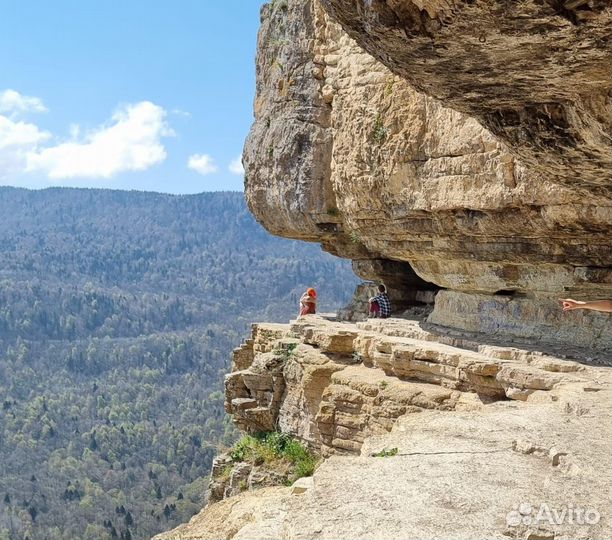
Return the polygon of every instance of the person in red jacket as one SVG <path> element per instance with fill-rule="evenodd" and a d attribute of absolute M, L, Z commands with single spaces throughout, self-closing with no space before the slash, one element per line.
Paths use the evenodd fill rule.
<path fill-rule="evenodd" d="M 314 288 L 308 288 L 306 292 L 301 296 L 300 301 L 300 316 L 308 314 L 315 314 L 316 310 L 317 294 Z"/>

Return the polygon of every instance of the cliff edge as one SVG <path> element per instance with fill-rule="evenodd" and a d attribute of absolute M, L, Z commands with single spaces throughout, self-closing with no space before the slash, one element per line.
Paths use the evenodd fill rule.
<path fill-rule="evenodd" d="M 232 373 L 226 378 L 226 408 L 240 428 L 247 432 L 279 430 L 293 435 L 326 458 L 310 478 L 303 478 L 290 486 L 260 487 L 261 472 L 236 458 L 218 457 L 226 472 L 213 472 L 213 488 L 223 495 L 189 522 L 155 540 L 258 539 L 489 538 L 546 539 L 607 538 L 612 530 L 607 472 L 612 464 L 610 399 L 611 391 L 610 368 L 587 366 L 538 351 L 492 346 L 457 336 L 439 335 L 422 330 L 417 323 L 400 319 L 343 324 L 315 316 L 307 316 L 289 325 L 254 324 L 252 337 L 235 351 Z"/>

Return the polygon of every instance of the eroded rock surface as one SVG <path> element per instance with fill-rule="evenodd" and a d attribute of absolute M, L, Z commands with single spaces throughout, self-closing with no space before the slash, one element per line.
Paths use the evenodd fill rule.
<path fill-rule="evenodd" d="M 226 406 L 239 426 L 246 431 L 260 430 L 262 418 L 270 419 L 269 425 L 298 437 L 328 457 L 312 476 L 293 488 L 249 486 L 248 492 L 227 491 L 228 498 L 214 504 L 174 531 L 158 536 L 157 540 L 269 538 L 296 539 L 379 538 L 383 529 L 385 538 L 557 538 L 607 539 L 611 531 L 609 496 L 612 441 L 610 408 L 611 390 L 610 368 L 598 368 L 533 350 L 486 345 L 450 337 L 446 343 L 417 323 L 398 319 L 370 320 L 354 325 L 307 316 L 289 325 L 254 325 L 252 338 L 235 352 L 233 370 L 227 379 Z M 580 507 L 582 519 L 535 520 L 543 504 L 558 514 Z M 253 399 L 253 407 L 244 408 L 245 399 Z"/>
<path fill-rule="evenodd" d="M 610 295 L 611 241 L 609 105 L 609 3 L 593 1 L 568 9 L 530 0 L 511 6 L 506 2 L 448 2 L 320 0 L 292 0 L 264 5 L 258 49 L 255 121 L 245 147 L 246 193 L 250 208 L 261 223 L 274 234 L 318 242 L 329 252 L 352 259 L 358 276 L 386 282 L 399 309 L 418 301 L 417 293 L 446 288 L 445 308 L 436 310 L 436 323 L 461 328 L 464 320 L 459 310 L 451 311 L 467 295 L 502 295 L 508 298 L 508 307 L 472 296 L 470 305 L 480 310 L 465 328 L 472 330 L 476 319 L 484 332 L 496 321 L 500 333 L 531 338 L 547 334 L 528 327 L 564 325 L 556 297 L 604 297 Z M 599 318 L 583 343 L 602 350 L 612 344 L 610 332 L 602 332 Z M 576 327 L 549 339 L 573 343 L 583 330 Z"/>
<path fill-rule="evenodd" d="M 610 42 L 611 16 L 609 0 L 523 1 L 488 0 L 475 2 L 463 0 L 378 0 L 364 2 L 352 0 L 321 0 L 327 10 L 361 46 L 421 91 L 440 100 L 446 105 L 475 118 L 507 143 L 529 168 L 567 184 L 610 195 L 609 169 L 611 165 L 610 144 Z"/>

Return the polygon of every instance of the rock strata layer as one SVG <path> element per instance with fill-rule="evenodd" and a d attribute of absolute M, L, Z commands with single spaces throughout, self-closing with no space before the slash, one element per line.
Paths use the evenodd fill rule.
<path fill-rule="evenodd" d="M 233 371 L 226 378 L 226 409 L 241 430 L 252 433 L 279 430 L 295 435 L 326 456 L 334 454 L 358 454 L 366 437 L 390 431 L 398 417 L 427 410 L 455 411 L 501 400 L 526 400 L 533 392 L 545 393 L 560 385 L 589 385 L 597 372 L 578 363 L 565 360 L 540 352 L 481 344 L 450 336 L 444 341 L 440 336 L 425 329 L 417 322 L 398 319 L 373 319 L 353 325 L 308 315 L 288 325 L 255 324 L 251 338 L 234 353 Z"/>
<path fill-rule="evenodd" d="M 478 312 L 464 327 L 488 332 L 495 320 L 499 334 L 529 338 L 546 333 L 528 327 L 564 325 L 556 299 L 564 296 L 603 297 L 610 296 L 612 256 L 611 236 L 609 105 L 609 2 L 589 2 L 565 11 L 547 2 L 526 1 L 509 8 L 508 2 L 441 2 L 324 0 L 292 0 L 264 5 L 258 46 L 255 121 L 245 147 L 246 193 L 249 206 L 259 221 L 274 234 L 318 242 L 329 252 L 352 259 L 358 276 L 386 282 L 399 309 L 418 302 L 419 293 L 445 288 L 444 309 L 435 310 L 435 323 L 462 329 L 462 313 L 456 309 L 466 297 Z M 596 319 L 584 345 L 605 350 L 611 343 L 610 332 L 601 332 Z M 553 339 L 573 344 L 583 330 L 568 328 Z M 497 293 L 505 302 L 492 301 Z"/>

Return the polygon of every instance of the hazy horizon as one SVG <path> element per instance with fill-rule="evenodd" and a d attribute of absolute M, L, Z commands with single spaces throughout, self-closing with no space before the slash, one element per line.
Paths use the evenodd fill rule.
<path fill-rule="evenodd" d="M 195 196 L 207 193 L 239 193 L 244 194 L 244 190 L 234 189 L 227 189 L 205 190 L 199 192 L 187 193 L 178 193 L 159 191 L 147 189 L 125 188 L 106 187 L 84 186 L 63 186 L 59 185 L 55 186 L 37 187 L 29 187 L 0 184 L 0 190 L 7 188 L 32 192 L 52 190 L 80 190 L 103 191 L 133 192 L 142 193 L 148 193 L 160 195 L 181 196 Z"/>

